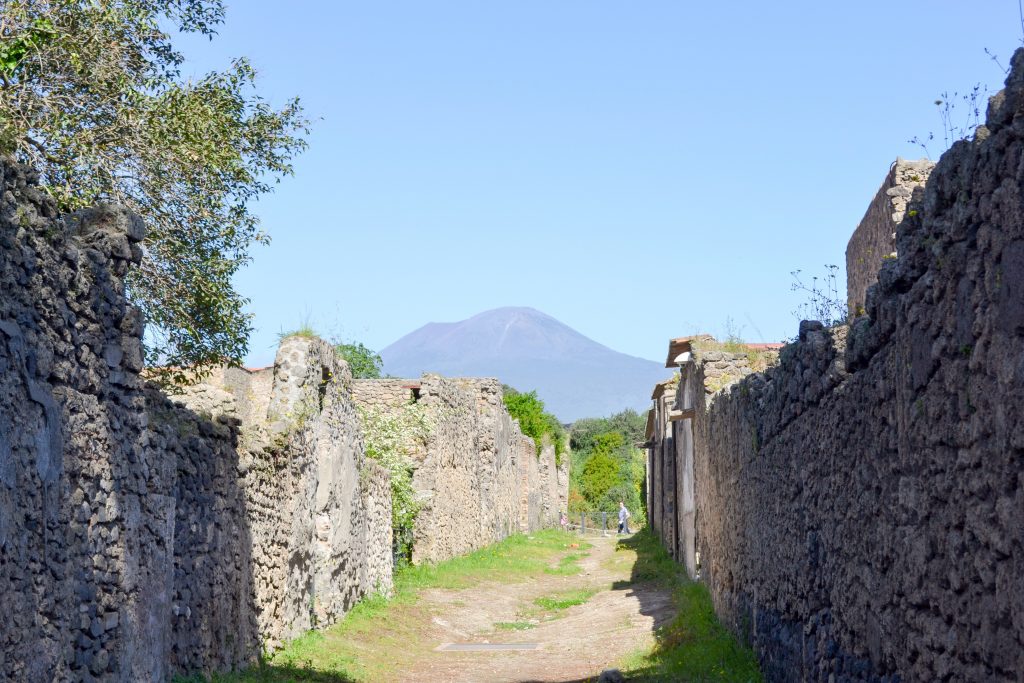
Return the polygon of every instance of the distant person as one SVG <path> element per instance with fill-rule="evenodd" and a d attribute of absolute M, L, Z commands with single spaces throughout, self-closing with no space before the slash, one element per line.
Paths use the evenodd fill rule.
<path fill-rule="evenodd" d="M 560 515 L 560 525 L 564 533 L 568 531 L 568 521 L 567 514 L 563 511 Z"/>
<path fill-rule="evenodd" d="M 620 500 L 620 507 L 618 513 L 619 524 L 618 529 L 618 534 L 627 533 L 631 533 L 629 528 L 628 521 L 631 516 L 623 501 Z"/>

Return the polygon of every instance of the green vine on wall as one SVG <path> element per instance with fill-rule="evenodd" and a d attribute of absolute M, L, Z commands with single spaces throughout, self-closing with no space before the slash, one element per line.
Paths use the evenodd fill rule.
<path fill-rule="evenodd" d="M 414 457 L 426 444 L 435 426 L 421 404 L 412 402 L 398 409 L 358 408 L 366 455 L 386 468 L 389 474 L 392 499 L 392 524 L 397 566 L 404 566 L 411 563 L 413 544 L 413 531 L 416 518 L 422 506 L 416 498 L 412 483 Z"/>

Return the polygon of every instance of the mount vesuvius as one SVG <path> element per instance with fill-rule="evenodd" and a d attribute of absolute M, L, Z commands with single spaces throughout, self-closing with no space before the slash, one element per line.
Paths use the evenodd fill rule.
<path fill-rule="evenodd" d="M 629 407 L 642 412 L 650 406 L 650 394 L 654 384 L 670 376 L 670 372 L 658 363 L 617 352 L 590 339 L 550 316 L 531 308 L 507 307 L 486 311 L 460 322 L 427 324 L 400 339 L 381 351 L 385 373 L 401 377 L 417 377 L 425 371 L 450 376 L 493 376 L 521 391 L 536 390 L 548 409 L 565 423 L 584 417 L 608 416 Z"/>

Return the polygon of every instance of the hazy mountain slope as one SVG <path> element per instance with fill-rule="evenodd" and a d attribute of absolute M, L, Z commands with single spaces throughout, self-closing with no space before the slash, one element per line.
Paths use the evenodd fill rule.
<path fill-rule="evenodd" d="M 385 372 L 395 376 L 416 377 L 426 371 L 451 376 L 495 376 L 505 383 L 522 390 L 536 389 L 551 411 L 566 423 L 582 417 L 609 415 L 628 407 L 643 411 L 649 408 L 651 391 L 655 383 L 670 376 L 670 371 L 655 362 L 622 354 L 591 340 L 550 316 L 531 308 L 500 308 L 481 313 L 461 322 L 428 324 L 400 339 L 382 351 Z"/>

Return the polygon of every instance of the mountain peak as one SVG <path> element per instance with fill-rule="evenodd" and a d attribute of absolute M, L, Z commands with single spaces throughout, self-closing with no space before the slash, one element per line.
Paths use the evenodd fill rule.
<path fill-rule="evenodd" d="M 386 373 L 413 378 L 424 372 L 434 372 L 451 376 L 496 376 L 504 382 L 524 391 L 536 389 L 551 411 L 566 422 L 580 417 L 606 415 L 628 407 L 643 409 L 649 404 L 649 387 L 666 376 L 667 371 L 656 363 L 617 352 L 590 339 L 549 315 L 530 307 L 503 307 L 482 312 L 459 322 L 429 323 L 400 339 L 381 351 Z"/>

